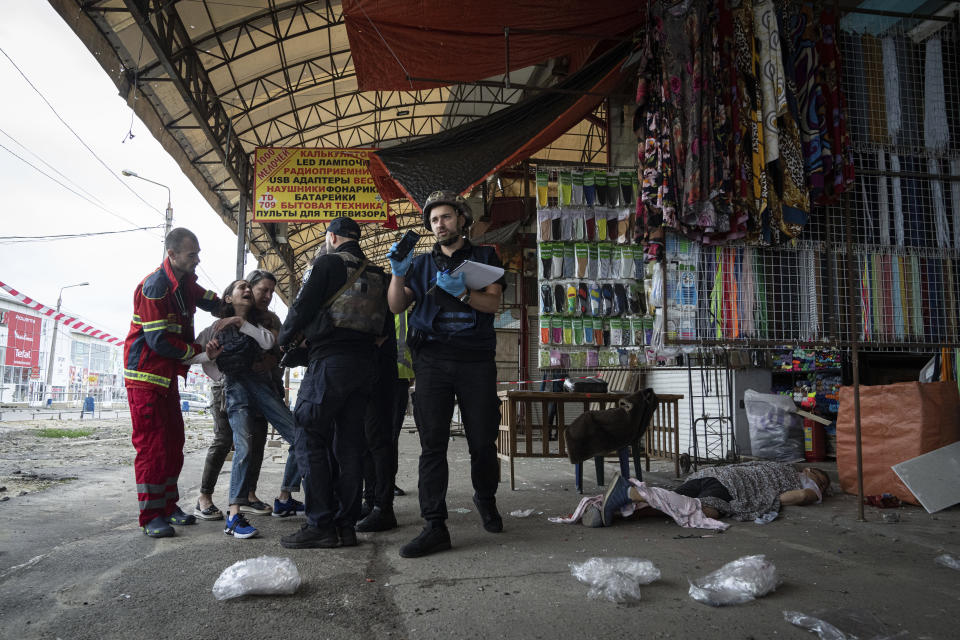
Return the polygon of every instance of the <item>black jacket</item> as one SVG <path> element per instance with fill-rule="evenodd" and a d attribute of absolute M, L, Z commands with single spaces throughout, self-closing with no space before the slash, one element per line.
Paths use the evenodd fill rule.
<path fill-rule="evenodd" d="M 307 279 L 290 308 L 278 337 L 279 345 L 289 344 L 297 334 L 303 334 L 308 342 L 311 361 L 332 355 L 353 353 L 372 354 L 376 337 L 366 333 L 337 327 L 322 335 L 317 335 L 316 331 L 320 324 L 317 320 L 322 311 L 323 304 L 346 283 L 348 273 L 343 261 L 335 255 L 324 255 L 319 258 L 313 266 Z M 362 259 L 366 259 L 357 242 L 347 242 L 339 246 L 334 252 L 347 252 Z M 389 316 L 386 320 L 382 335 L 392 335 L 393 317 Z M 380 274 L 386 280 L 386 275 L 381 268 L 371 264 L 367 267 L 367 271 Z"/>

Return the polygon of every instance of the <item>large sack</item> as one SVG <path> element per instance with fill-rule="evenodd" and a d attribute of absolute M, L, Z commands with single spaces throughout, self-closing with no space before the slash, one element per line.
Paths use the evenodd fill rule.
<path fill-rule="evenodd" d="M 745 391 L 743 400 L 749 428 L 751 453 L 754 457 L 782 462 L 797 462 L 804 460 L 803 437 L 803 422 L 801 417 L 795 413 L 796 405 L 790 397 L 774 394 L 760 393 L 749 388 Z"/>
<path fill-rule="evenodd" d="M 864 495 L 890 493 L 909 503 L 920 504 L 915 497 L 892 470 L 892 466 L 960 440 L 960 396 L 955 382 L 906 382 L 888 385 L 860 386 L 861 425 Z M 841 387 L 839 398 L 840 410 L 837 422 L 837 465 L 841 487 L 846 493 L 857 494 L 856 447 L 853 387 Z"/>

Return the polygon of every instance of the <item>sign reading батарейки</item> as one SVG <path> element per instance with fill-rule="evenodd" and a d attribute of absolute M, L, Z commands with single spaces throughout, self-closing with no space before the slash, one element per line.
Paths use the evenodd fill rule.
<path fill-rule="evenodd" d="M 375 150 L 365 149 L 338 149 L 257 147 L 255 153 L 254 209 L 253 220 L 263 222 L 326 222 L 346 215 L 360 222 L 381 222 L 387 220 L 387 204 L 378 193 L 369 170 L 369 156 Z"/>

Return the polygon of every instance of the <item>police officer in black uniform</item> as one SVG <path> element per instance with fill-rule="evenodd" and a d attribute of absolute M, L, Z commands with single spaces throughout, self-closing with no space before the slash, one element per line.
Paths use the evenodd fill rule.
<path fill-rule="evenodd" d="M 309 349 L 309 365 L 299 390 L 294 414 L 298 426 L 295 447 L 298 464 L 304 475 L 306 525 L 298 532 L 281 538 L 281 544 L 287 548 L 326 548 L 357 545 L 355 529 L 361 506 L 362 461 L 365 448 L 363 420 L 374 377 L 375 341 L 393 329 L 386 326 L 385 274 L 382 270 L 368 263 L 359 245 L 360 227 L 353 219 L 344 217 L 333 220 L 327 227 L 325 242 L 329 253 L 318 258 L 289 312 L 278 337 L 281 345 L 299 344 L 301 335 L 306 338 Z M 348 282 L 362 268 L 359 276 Z"/>
<path fill-rule="evenodd" d="M 495 266 L 502 266 L 494 248 L 472 245 L 463 234 L 472 221 L 470 209 L 463 197 L 453 191 L 436 191 L 429 196 L 423 208 L 424 225 L 434 233 L 437 241 L 430 253 L 398 260 L 393 259 L 394 245 L 388 254 L 393 274 L 388 291 L 389 309 L 397 315 L 416 301 L 409 318 L 408 344 L 413 352 L 416 383 L 415 416 L 422 446 L 419 464 L 419 501 L 426 528 L 400 551 L 401 557 L 418 557 L 451 548 L 450 535 L 445 525 L 448 478 L 447 451 L 454 401 L 459 404 L 469 448 L 474 500 L 486 531 L 500 533 L 504 524 L 495 504 L 499 473 L 496 445 L 500 415 L 496 386 L 494 314 L 499 310 L 505 279 L 501 279 L 481 289 L 467 289 L 463 275 L 449 273 L 466 259 Z"/>

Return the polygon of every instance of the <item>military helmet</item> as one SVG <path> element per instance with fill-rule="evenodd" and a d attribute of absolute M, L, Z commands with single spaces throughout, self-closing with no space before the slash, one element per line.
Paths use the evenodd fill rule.
<path fill-rule="evenodd" d="M 424 225 L 427 229 L 432 231 L 430 223 L 430 211 L 434 206 L 445 204 L 451 206 L 466 218 L 465 228 L 470 226 L 473 221 L 472 213 L 469 205 L 463 196 L 451 190 L 439 190 L 431 193 L 428 197 L 423 208 L 423 219 Z"/>

